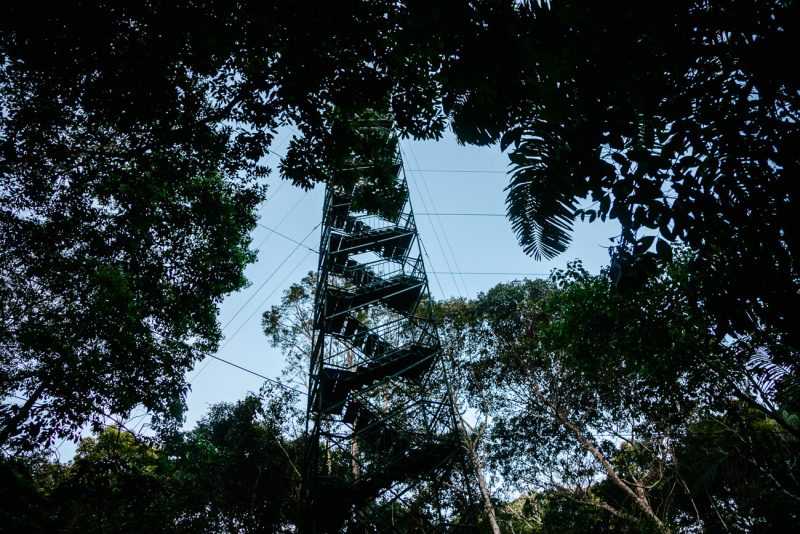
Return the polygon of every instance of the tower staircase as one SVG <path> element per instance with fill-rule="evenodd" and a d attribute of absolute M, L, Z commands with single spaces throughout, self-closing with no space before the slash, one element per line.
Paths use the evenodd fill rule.
<path fill-rule="evenodd" d="M 309 437 L 302 488 L 305 505 L 303 531 L 308 533 L 369 532 L 392 530 L 374 510 L 390 506 L 410 510 L 408 499 L 450 472 L 463 456 L 438 336 L 433 318 L 432 305 L 414 217 L 407 200 L 400 211 L 388 217 L 354 209 L 354 198 L 361 184 L 349 191 L 328 185 L 324 207 L 319 274 L 314 318 L 315 336 L 311 359 L 307 420 Z M 393 176 L 407 199 L 408 191 L 399 156 Z"/>

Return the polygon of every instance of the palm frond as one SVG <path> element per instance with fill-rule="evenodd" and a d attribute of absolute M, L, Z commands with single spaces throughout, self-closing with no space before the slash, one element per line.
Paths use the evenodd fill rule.
<path fill-rule="evenodd" d="M 782 381 L 785 377 L 790 376 L 790 371 L 789 369 L 774 362 L 768 352 L 761 350 L 757 350 L 748 363 L 750 370 L 756 374 L 756 381 L 760 389 L 767 394 L 774 393 L 775 386 Z"/>
<path fill-rule="evenodd" d="M 748 362 L 748 369 L 754 373 L 757 385 L 763 395 L 776 401 L 785 410 L 794 411 L 800 404 L 800 377 L 795 366 L 782 365 L 774 361 L 770 353 L 762 349 L 758 349 Z"/>
<path fill-rule="evenodd" d="M 561 138 L 558 127 L 542 122 L 534 125 L 521 139 L 515 150 L 509 154 L 513 168 L 511 180 L 507 189 L 507 213 L 518 240 L 526 253 L 538 260 L 551 259 L 564 252 L 571 244 L 574 216 L 578 204 L 576 199 L 584 195 L 576 189 L 577 182 L 568 169 L 569 147 Z"/>

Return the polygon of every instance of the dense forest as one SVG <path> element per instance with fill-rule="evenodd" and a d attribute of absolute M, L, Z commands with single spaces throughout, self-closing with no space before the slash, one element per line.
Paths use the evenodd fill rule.
<path fill-rule="evenodd" d="M 289 125 L 296 131 L 277 169 L 282 179 L 306 190 L 318 183 L 348 189 L 365 176 L 341 171 L 356 153 L 373 173 L 360 207 L 378 214 L 392 209 L 394 184 L 385 178 L 398 142 L 361 126 L 366 115 L 390 116 L 400 138 L 437 139 L 449 128 L 463 144 L 496 147 L 509 157 L 507 214 L 521 247 L 535 260 L 561 255 L 569 246 L 575 220 L 616 220 L 622 231 L 611 239 L 609 266 L 591 275 L 577 262 L 543 280 L 502 283 L 473 298 L 433 302 L 462 417 L 464 454 L 484 490 L 475 530 L 491 532 L 788 532 L 798 525 L 800 425 L 798 230 L 790 222 L 799 205 L 792 177 L 800 170 L 800 78 L 784 57 L 799 44 L 800 7 L 790 0 L 644 3 L 571 0 L 544 2 L 201 2 L 81 2 L 50 7 L 6 5 L 0 28 L 0 531 L 19 532 L 294 532 L 298 521 L 305 423 L 295 393 L 266 387 L 242 400 L 216 406 L 192 429 L 182 428 L 188 371 L 220 345 L 218 309 L 223 297 L 247 285 L 242 270 L 256 258 L 249 244 L 270 170 L 263 163 L 278 128 Z M 287 358 L 285 380 L 290 383 L 305 373 L 315 272 L 286 291 L 282 304 L 264 312 L 264 334 Z M 413 509 L 391 509 L 396 532 L 430 532 L 429 520 Z M 153 432 L 143 437 L 121 424 L 138 407 L 149 411 Z M 62 440 L 80 441 L 75 459 L 61 464 L 49 452 Z"/>

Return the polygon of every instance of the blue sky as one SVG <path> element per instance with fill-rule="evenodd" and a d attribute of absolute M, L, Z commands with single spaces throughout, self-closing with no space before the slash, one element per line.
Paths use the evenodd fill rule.
<path fill-rule="evenodd" d="M 565 267 L 568 260 L 581 259 L 586 270 L 595 273 L 608 263 L 609 238 L 619 233 L 616 223 L 577 223 L 571 247 L 554 261 L 536 261 L 523 253 L 505 216 L 505 188 L 508 183 L 508 157 L 496 147 L 460 146 L 451 134 L 439 141 L 401 141 L 401 151 L 433 298 L 473 297 L 501 282 L 524 278 L 545 277 L 554 269 Z M 278 133 L 267 163 L 272 169 L 266 201 L 261 205 L 259 224 L 253 233 L 251 247 L 258 249 L 258 260 L 245 270 L 250 286 L 225 298 L 219 311 L 224 337 L 217 356 L 267 377 L 279 377 L 284 361 L 282 354 L 270 346 L 260 327 L 262 312 L 278 303 L 284 291 L 308 272 L 316 269 L 319 235 L 324 185 L 307 192 L 280 180 L 276 165 L 289 140 L 289 131 Z M 186 375 L 191 384 L 185 428 L 189 429 L 217 402 L 234 402 L 261 388 L 264 379 L 208 357 Z M 147 433 L 148 416 L 141 410 L 136 410 L 126 424 L 130 429 Z M 75 444 L 64 441 L 56 449 L 61 460 L 68 460 L 75 454 Z"/>
<path fill-rule="evenodd" d="M 553 269 L 564 267 L 568 261 L 579 257 L 590 272 L 595 272 L 608 263 L 608 238 L 618 233 L 613 225 L 600 223 L 578 224 L 571 249 L 554 261 L 538 262 L 523 253 L 504 214 L 508 159 L 497 147 L 461 147 L 451 135 L 442 140 L 422 142 L 402 140 L 401 149 L 408 182 L 434 298 L 472 297 L 500 282 L 526 277 L 545 276 Z M 219 312 L 225 338 L 218 353 L 220 357 L 268 377 L 278 377 L 283 366 L 283 356 L 270 347 L 260 328 L 261 313 L 278 302 L 284 290 L 318 265 L 315 250 L 319 241 L 319 229 L 324 186 L 305 192 L 279 180 L 277 169 L 278 155 L 268 162 L 273 169 L 267 201 L 261 207 L 259 225 L 253 233 L 253 246 L 259 250 L 258 261 L 246 270 L 251 286 L 226 298 Z M 206 359 L 188 374 L 192 389 L 188 397 L 187 428 L 204 415 L 212 403 L 234 401 L 261 387 L 264 380 L 217 360 Z M 282 153 L 288 140 L 287 132 L 277 135 L 273 148 L 276 154 Z M 480 274 L 476 273 L 515 273 L 511 274 Z"/>

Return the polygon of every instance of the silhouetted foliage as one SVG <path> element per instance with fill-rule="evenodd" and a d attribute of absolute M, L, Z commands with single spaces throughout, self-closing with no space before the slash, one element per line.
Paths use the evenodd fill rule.
<path fill-rule="evenodd" d="M 207 416 L 192 430 L 167 439 L 146 441 L 118 427 L 105 428 L 95 436 L 83 439 L 73 460 L 65 464 L 52 463 L 39 458 L 4 460 L 0 468 L 5 499 L 2 503 L 3 531 L 28 532 L 290 532 L 295 522 L 300 479 L 295 467 L 302 453 L 302 441 L 291 435 L 290 426 L 297 416 L 290 405 L 294 399 L 252 395 L 239 402 L 212 406 Z"/>
<path fill-rule="evenodd" d="M 539 503 L 527 512 L 507 504 L 499 508 L 502 521 L 535 525 L 530 532 L 577 528 L 614 531 L 705 528 L 711 530 L 781 530 L 797 520 L 795 511 L 800 492 L 800 476 L 794 459 L 799 452 L 796 401 L 797 382 L 793 375 L 762 363 L 764 346 L 742 350 L 738 341 L 717 339 L 703 307 L 685 300 L 692 255 L 683 251 L 669 266 L 632 295 L 619 292 L 607 270 L 595 277 L 575 265 L 550 279 L 499 284 L 473 301 L 447 301 L 439 306 L 448 340 L 459 340 L 452 350 L 469 404 L 488 415 L 489 428 L 482 445 L 491 470 L 501 477 L 503 490 L 528 495 Z"/>
<path fill-rule="evenodd" d="M 587 490 L 578 500 L 607 503 L 627 526 L 649 514 L 664 523 L 738 529 L 777 528 L 798 495 L 795 466 L 800 406 L 798 371 L 798 234 L 795 228 L 799 87 L 798 71 L 779 59 L 797 47 L 800 6 L 791 0 L 650 3 L 573 0 L 508 2 L 382 2 L 331 3 L 101 2 L 40 6 L 13 2 L 0 19 L 0 413 L 0 447 L 26 454 L 142 404 L 160 417 L 176 419 L 186 390 L 184 372 L 218 345 L 217 306 L 225 294 L 242 287 L 255 206 L 263 197 L 264 161 L 277 127 L 292 126 L 296 132 L 279 167 L 283 177 L 306 189 L 321 181 L 348 188 L 361 184 L 358 206 L 389 214 L 404 195 L 391 177 L 397 140 L 384 129 L 364 126 L 387 118 L 399 135 L 437 139 L 449 125 L 461 142 L 508 149 L 512 166 L 507 212 L 525 252 L 550 259 L 568 248 L 575 217 L 620 221 L 609 270 L 597 278 L 574 270 L 553 285 L 531 282 L 499 286 L 477 300 L 449 308 L 464 314 L 454 328 L 479 325 L 463 380 L 483 410 L 495 411 L 496 464 L 510 480 L 545 467 L 564 471 Z M 55 511 L 88 530 L 130 522 L 125 495 L 136 493 L 144 524 L 162 517 L 162 477 L 173 480 L 158 451 L 122 439 L 124 452 L 111 446 L 112 431 L 105 431 L 64 472 L 13 458 L 2 463 L 3 488 L 18 528 L 51 528 L 34 510 L 59 492 L 70 497 Z M 196 482 L 238 467 L 244 453 L 226 436 L 243 435 L 261 443 L 267 430 L 236 425 L 259 412 L 249 403 L 220 409 L 180 446 L 193 448 Z M 614 431 L 621 420 L 634 432 L 626 450 L 610 440 L 595 443 L 612 468 L 634 479 L 663 470 L 664 480 L 638 499 L 608 493 L 608 479 L 598 485 L 573 428 Z M 187 501 L 202 529 L 270 523 L 286 502 L 240 509 L 233 496 L 256 482 L 240 472 L 242 486 L 224 486 L 218 500 Z M 575 528 L 607 529 L 618 523 L 572 505 L 561 493 L 547 493 L 545 514 Z M 504 403 L 512 385 L 540 392 L 513 405 Z M 69 510 L 101 504 L 108 507 L 82 519 Z M 46 473 L 50 486 L 36 486 L 26 473 Z M 675 261 L 677 243 L 687 243 L 692 252 Z"/>
<path fill-rule="evenodd" d="M 348 187 L 363 181 L 363 203 L 389 214 L 401 195 L 389 177 L 396 142 L 382 130 L 364 126 L 386 118 L 401 136 L 439 138 L 448 122 L 462 143 L 509 146 L 513 172 L 508 196 L 509 215 L 526 252 L 550 258 L 568 246 L 574 216 L 619 220 L 623 230 L 614 253 L 612 278 L 622 289 L 636 290 L 658 263 L 669 261 L 675 241 L 688 242 L 697 253 L 690 267 L 697 275 L 688 297 L 703 300 L 717 336 L 777 335 L 787 352 L 771 354 L 778 364 L 796 364 L 797 234 L 789 222 L 797 203 L 790 183 L 796 170 L 798 74 L 775 59 L 797 44 L 798 6 L 790 1 L 619 3 L 564 0 L 555 2 L 393 3 L 304 4 L 302 18 L 295 3 L 221 5 L 213 2 L 174 2 L 167 4 L 96 3 L 53 7 L 44 18 L 35 5 L 9 5 L 0 24 L 0 174 L 2 197 L 3 388 L 43 408 L 4 406 L 2 443 L 14 434 L 21 447 L 69 433 L 96 415 L 100 407 L 123 414 L 138 397 L 152 410 L 168 411 L 170 398 L 180 398 L 180 374 L 217 343 L 213 312 L 219 297 L 242 286 L 241 267 L 252 258 L 244 247 L 260 192 L 253 182 L 267 173 L 262 161 L 277 127 L 291 124 L 297 131 L 280 166 L 284 177 L 305 188 L 322 180 Z M 136 348 L 111 326 L 121 324 L 151 343 Z M 84 382 L 57 367 L 67 360 L 82 361 Z M 62 411 L 54 401 L 69 396 L 85 401 Z M 167 355 L 160 342 L 178 347 Z M 584 198 L 595 204 L 579 210 Z"/>
<path fill-rule="evenodd" d="M 653 274 L 656 263 L 668 263 L 674 242 L 688 243 L 697 253 L 690 266 L 697 278 L 687 297 L 703 299 L 717 335 L 747 335 L 762 329 L 774 329 L 793 350 L 797 351 L 798 267 L 798 235 L 790 221 L 798 206 L 793 184 L 800 162 L 795 146 L 799 141 L 800 78 L 779 59 L 783 51 L 798 47 L 800 11 L 796 2 L 599 2 L 568 0 L 529 5 L 518 10 L 524 24 L 517 25 L 510 59 L 505 57 L 502 72 L 491 78 L 483 93 L 502 97 L 483 97 L 483 109 L 502 106 L 496 114 L 511 117 L 484 139 L 509 147 L 513 170 L 508 199 L 509 216 L 525 250 L 536 257 L 553 258 L 569 245 L 574 216 L 618 220 L 622 228 L 613 256 L 615 282 L 625 289 L 638 290 L 644 278 Z M 516 98 L 507 105 L 508 86 Z"/>

